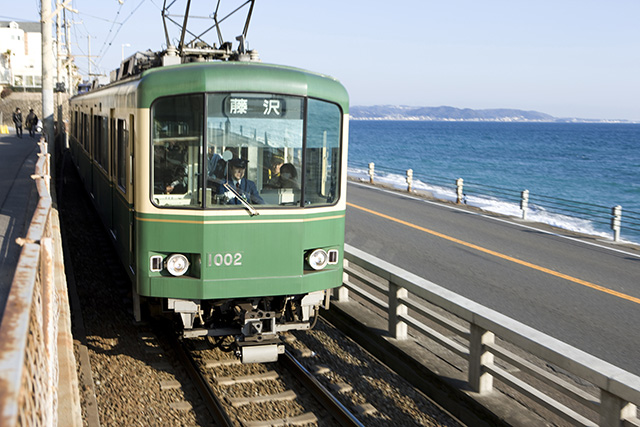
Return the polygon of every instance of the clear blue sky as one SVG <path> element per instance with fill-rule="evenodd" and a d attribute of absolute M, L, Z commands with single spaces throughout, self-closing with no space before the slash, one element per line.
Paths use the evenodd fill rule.
<path fill-rule="evenodd" d="M 349 91 L 352 105 L 397 104 L 419 106 L 447 105 L 462 108 L 512 108 L 541 111 L 558 117 L 568 117 L 640 120 L 640 0 L 542 0 L 532 1 L 496 0 L 398 0 L 394 1 L 292 0 L 257 0 L 248 35 L 249 47 L 258 50 L 263 61 L 297 66 L 332 75 L 342 81 Z M 81 13 L 73 15 L 73 54 L 87 55 L 87 36 L 91 35 L 91 54 L 100 54 L 97 70 L 105 73 L 118 67 L 123 49 L 126 56 L 138 50 L 160 50 L 166 45 L 160 12 L 162 0 L 107 0 L 73 0 L 72 6 Z M 0 19 L 39 20 L 39 0 L 26 0 L 0 12 Z M 242 23 L 229 19 L 222 35 L 236 46 L 235 37 L 242 32 Z M 192 0 L 210 10 L 195 10 L 198 15 L 205 16 L 213 12 L 216 0 Z M 224 11 L 241 5 L 243 0 L 222 0 Z M 178 0 L 170 11 L 182 14 L 185 0 Z M 77 57 L 82 72 L 87 73 L 87 58 Z M 179 37 L 173 26 L 172 39 Z M 215 42 L 213 34 L 206 41 Z"/>

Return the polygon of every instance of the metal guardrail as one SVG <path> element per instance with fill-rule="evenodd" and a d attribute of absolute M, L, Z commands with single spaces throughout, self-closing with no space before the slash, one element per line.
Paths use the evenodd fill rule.
<path fill-rule="evenodd" d="M 620 206 L 610 207 L 538 194 L 530 194 L 528 190 L 521 191 L 463 180 L 459 178 L 455 180 L 422 173 L 416 173 L 413 169 L 403 170 L 377 166 L 373 163 L 350 162 L 350 166 L 355 166 L 367 170 L 370 183 L 374 182 L 377 170 L 401 176 L 406 176 L 407 190 L 412 191 L 414 179 L 419 179 L 426 184 L 434 185 L 452 190 L 458 203 L 464 203 L 469 196 L 492 197 L 521 206 L 522 218 L 526 219 L 528 212 L 541 211 L 585 220 L 599 225 L 604 228 L 609 227 L 613 232 L 613 241 L 619 241 L 622 228 L 640 235 L 640 212 L 624 209 Z"/>
<path fill-rule="evenodd" d="M 637 417 L 637 407 L 640 403 L 640 377 L 619 368 L 501 314 L 353 247 L 345 245 L 345 270 L 344 285 L 336 291 L 338 302 L 349 301 L 349 292 L 353 292 L 372 305 L 388 313 L 388 334 L 399 340 L 409 340 L 409 327 L 466 360 L 468 364 L 468 384 L 472 390 L 482 395 L 492 392 L 494 378 L 531 399 L 574 425 L 596 427 L 640 426 L 640 421 Z M 457 337 L 451 338 L 424 323 L 424 318 Z M 553 370 L 543 369 L 540 364 L 532 363 L 531 359 L 540 360 L 557 368 Z M 553 389 L 553 393 L 542 391 L 540 384 Z M 500 367 L 505 365 L 517 368 L 517 373 Z M 578 378 L 580 385 L 567 380 L 571 376 Z M 429 304 L 444 310 L 445 316 Z M 534 356 L 525 358 L 515 352 Z M 561 403 L 569 399 L 571 404 Z M 554 397 L 558 392 L 561 398 Z"/>
<path fill-rule="evenodd" d="M 41 148 L 34 177 L 40 198 L 26 237 L 17 242 L 23 246 L 11 287 L 0 329 L 0 425 L 7 427 L 44 425 L 49 426 L 57 425 L 57 401 L 58 369 L 57 348 L 59 308 L 55 288 L 51 216 L 52 204 L 50 189 L 50 155 L 47 151 L 47 145 L 42 138 L 39 144 Z"/>

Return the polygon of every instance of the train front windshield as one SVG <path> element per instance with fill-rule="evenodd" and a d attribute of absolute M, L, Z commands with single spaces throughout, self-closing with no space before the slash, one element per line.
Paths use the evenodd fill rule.
<path fill-rule="evenodd" d="M 268 94 L 244 93 L 216 93 L 203 95 L 184 95 L 159 99 L 152 105 L 152 202 L 161 207 L 225 209 L 242 208 L 248 204 L 254 207 L 310 207 L 334 204 L 338 200 L 340 189 L 341 151 L 340 134 L 342 115 L 340 108 L 335 104 L 316 99 Z"/>

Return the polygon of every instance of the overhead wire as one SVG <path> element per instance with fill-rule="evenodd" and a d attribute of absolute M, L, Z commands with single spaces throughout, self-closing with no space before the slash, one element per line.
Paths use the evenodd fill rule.
<path fill-rule="evenodd" d="M 119 24 L 117 21 L 121 10 L 125 3 L 120 1 L 118 9 L 115 16 L 111 21 L 111 26 L 99 51 L 98 54 L 99 61 L 97 63 L 99 64 L 101 61 L 101 59 L 106 51 L 111 45 L 111 42 L 108 43 L 108 47 L 106 47 L 109 36 L 113 30 L 114 27 L 117 23 L 121 26 L 118 28 L 122 28 L 122 24 Z"/>
<path fill-rule="evenodd" d="M 105 43 L 101 49 L 99 53 L 99 58 L 98 65 L 102 60 L 102 59 L 108 50 L 112 45 L 113 41 L 114 41 L 118 34 L 124 26 L 124 25 L 135 13 L 142 5 L 146 0 L 141 0 L 140 2 L 122 22 L 118 23 L 120 26 L 111 39 L 108 43 L 107 47 L 105 49 L 104 47 L 107 42 L 105 39 Z M 116 23 L 114 17 L 114 24 L 109 31 L 110 34 L 113 28 Z M 120 9 L 122 6 L 122 4 L 118 11 L 118 15 L 120 13 Z"/>
<path fill-rule="evenodd" d="M 93 15 L 82 11 L 82 8 L 78 8 L 76 4 L 77 0 L 73 0 L 74 8 L 79 11 L 78 14 L 81 18 L 89 18 L 107 22 L 111 24 L 107 33 L 104 37 L 100 37 L 102 40 L 102 44 L 95 55 L 93 53 L 89 59 L 97 69 L 101 69 L 101 62 L 109 50 L 112 46 L 114 41 L 126 23 L 138 10 L 142 6 L 146 0 L 141 0 L 127 16 L 121 21 L 118 20 L 122 13 L 124 2 L 119 5 L 114 17 L 110 19 Z M 90 30 L 85 22 L 85 19 L 82 19 L 74 32 L 74 36 L 75 42 L 83 56 L 88 57 L 87 48 L 81 48 L 87 44 L 79 39 L 89 37 L 94 38 L 95 30 Z M 81 70 L 88 72 L 87 65 L 82 66 L 78 65 Z"/>
<path fill-rule="evenodd" d="M 75 46 L 81 55 L 74 55 L 77 57 L 88 57 L 87 49 L 82 46 L 85 46 L 84 41 L 81 44 L 79 37 L 83 37 L 90 36 L 89 32 L 85 25 L 83 20 L 73 24 L 76 31 L 72 31 L 73 37 L 75 42 Z M 88 74 L 89 72 L 88 66 L 82 65 L 85 61 L 75 61 L 76 66 L 78 67 L 78 71 L 82 74 Z M 78 10 L 76 0 L 73 0 L 73 9 Z M 87 59 L 91 62 L 91 57 Z M 77 15 L 80 15 L 79 11 Z M 83 31 L 86 34 L 82 34 Z"/>

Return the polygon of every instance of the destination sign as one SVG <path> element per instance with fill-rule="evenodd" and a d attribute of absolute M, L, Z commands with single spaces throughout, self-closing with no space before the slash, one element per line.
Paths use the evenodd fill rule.
<path fill-rule="evenodd" d="M 262 118 L 284 118 L 286 114 L 286 100 L 281 98 L 243 97 L 230 96 L 225 99 L 224 106 L 224 111 L 226 116 L 231 117 Z"/>

